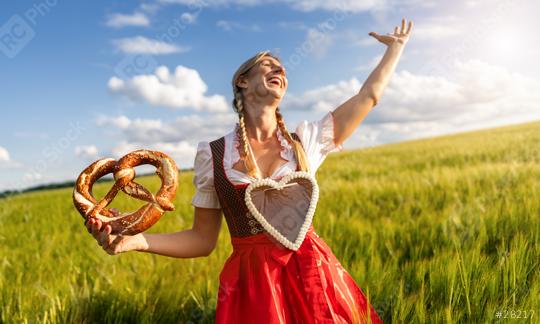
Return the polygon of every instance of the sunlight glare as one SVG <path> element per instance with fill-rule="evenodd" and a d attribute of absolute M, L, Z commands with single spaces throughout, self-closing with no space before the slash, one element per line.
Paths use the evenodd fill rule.
<path fill-rule="evenodd" d="M 505 61 L 514 59 L 519 55 L 519 51 L 523 49 L 524 40 L 522 38 L 522 33 L 514 30 L 511 28 L 503 28 L 500 30 L 493 30 L 490 34 L 487 39 L 487 45 L 488 55 L 500 61 Z"/>

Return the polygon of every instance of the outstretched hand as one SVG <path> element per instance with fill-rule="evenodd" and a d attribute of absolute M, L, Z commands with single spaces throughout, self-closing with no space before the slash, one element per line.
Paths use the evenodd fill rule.
<path fill-rule="evenodd" d="M 404 45 L 408 42 L 410 33 L 412 29 L 413 23 L 412 21 L 409 21 L 407 29 L 405 31 L 406 23 L 405 17 L 402 20 L 401 28 L 399 28 L 396 25 L 393 33 L 388 33 L 384 35 L 380 35 L 375 32 L 370 32 L 369 35 L 375 38 L 382 43 L 388 46 L 394 43 L 400 43 Z"/>
<path fill-rule="evenodd" d="M 135 250 L 144 250 L 147 248 L 147 244 L 141 233 L 131 236 L 115 235 L 111 234 L 112 229 L 111 225 L 104 223 L 100 220 L 95 218 L 90 218 L 86 223 L 87 231 L 92 234 L 98 243 L 103 249 L 106 252 L 111 255 L 116 255 L 125 252 Z M 119 214 L 118 210 L 114 208 L 110 209 L 114 216 L 118 216 Z"/>

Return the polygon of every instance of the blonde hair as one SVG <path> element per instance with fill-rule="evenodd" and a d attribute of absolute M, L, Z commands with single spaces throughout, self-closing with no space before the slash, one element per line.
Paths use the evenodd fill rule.
<path fill-rule="evenodd" d="M 268 51 L 262 51 L 245 61 L 236 71 L 232 79 L 232 83 L 234 98 L 232 102 L 233 107 L 239 118 L 239 137 L 243 150 L 240 151 L 240 155 L 244 163 L 247 170 L 247 174 L 258 179 L 259 172 L 252 153 L 250 149 L 245 126 L 244 116 L 243 93 L 241 88 L 236 85 L 238 78 L 247 74 L 250 70 L 253 67 L 263 59 L 263 58 L 268 56 L 280 61 L 279 59 Z M 279 107 L 276 107 L 276 118 L 279 129 L 284 137 L 292 147 L 299 166 L 300 170 L 309 172 L 309 163 L 305 152 L 300 142 L 295 140 L 291 135 L 287 129 L 284 122 L 283 117 L 280 112 Z"/>

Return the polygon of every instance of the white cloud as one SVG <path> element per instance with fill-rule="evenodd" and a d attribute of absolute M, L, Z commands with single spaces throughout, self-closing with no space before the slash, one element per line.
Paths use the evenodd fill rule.
<path fill-rule="evenodd" d="M 115 158 L 119 158 L 132 151 L 139 149 L 148 149 L 162 152 L 170 156 L 175 162 L 179 168 L 192 168 L 197 147 L 185 141 L 182 141 L 174 143 L 169 143 L 159 142 L 153 143 L 123 142 L 119 144 L 112 149 L 112 153 Z"/>
<path fill-rule="evenodd" d="M 451 74 L 446 76 L 418 75 L 405 70 L 394 73 L 378 104 L 393 107 L 389 109 L 382 109 L 378 107 L 370 114 L 378 116 L 373 121 L 383 121 L 387 122 L 402 121 L 417 121 L 434 120 L 458 115 L 485 112 L 491 115 L 499 104 L 506 107 L 502 110 L 509 114 L 515 113 L 517 108 L 521 111 L 537 111 L 540 105 L 534 102 L 540 98 L 533 89 L 538 88 L 540 82 L 497 66 L 490 65 L 482 61 L 476 60 L 462 61 L 456 60 L 452 63 Z M 361 84 L 358 79 L 353 78 L 348 81 L 342 81 L 307 91 L 299 95 L 292 95 L 284 101 L 290 109 L 311 110 L 318 110 L 317 107 L 336 107 L 360 90 Z M 509 102 L 524 103 L 528 108 L 506 106 Z"/>
<path fill-rule="evenodd" d="M 0 146 L 0 163 L 3 163 L 11 161 L 9 153 L 6 149 Z"/>
<path fill-rule="evenodd" d="M 188 47 L 182 47 L 172 44 L 164 42 L 157 40 L 151 39 L 141 36 L 135 36 L 137 37 L 125 38 L 113 40 L 113 43 L 117 49 L 127 54 L 139 54 L 160 55 L 176 53 L 181 53 L 189 51 L 191 49 Z"/>
<path fill-rule="evenodd" d="M 412 18 L 414 25 L 411 38 L 414 41 L 434 41 L 439 42 L 445 39 L 456 37 L 461 37 L 467 34 L 470 22 L 467 18 L 449 14 L 443 15 L 432 15 L 415 18 Z M 393 32 L 393 27 L 383 32 Z M 386 21 L 384 26 L 380 26 L 380 28 L 388 28 Z"/>
<path fill-rule="evenodd" d="M 184 12 L 180 17 L 181 21 L 187 24 L 191 24 L 196 22 L 197 18 L 197 16 L 198 15 L 187 12 Z"/>
<path fill-rule="evenodd" d="M 111 27 L 118 28 L 129 26 L 150 26 L 150 21 L 146 15 L 142 13 L 134 13 L 130 15 L 128 14 L 113 14 L 109 16 L 106 22 L 106 25 Z"/>
<path fill-rule="evenodd" d="M 131 119 L 125 116 L 99 116 L 96 120 L 96 124 L 101 127 L 116 131 L 113 135 L 120 138 L 117 145 L 110 149 L 109 155 L 115 158 L 119 158 L 132 151 L 139 149 L 149 149 L 162 152 L 172 157 L 179 168 L 192 168 L 195 156 L 198 141 L 208 141 L 216 139 L 231 131 L 237 121 L 237 114 L 231 113 L 213 113 L 207 116 L 201 115 L 195 115 L 182 116 L 166 121 L 158 119 L 145 119 L 137 118 Z M 144 172 L 150 172 L 152 168 L 143 167 Z"/>
<path fill-rule="evenodd" d="M 536 90 L 540 88 L 540 82 L 498 66 L 494 66 L 482 61 L 476 60 L 461 61 L 454 60 L 446 75 L 439 76 L 414 74 L 408 71 L 399 71 L 393 75 L 378 104 L 370 113 L 351 142 L 356 144 L 369 145 L 473 129 L 540 119 L 540 94 Z M 354 78 L 348 81 L 343 81 L 307 91 L 298 95 L 292 95 L 284 101 L 288 109 L 324 111 L 333 110 L 360 90 L 362 84 Z"/>
<path fill-rule="evenodd" d="M 400 121 L 419 121 L 459 119 L 464 122 L 471 123 L 477 123 L 489 120 L 503 120 L 521 115 L 525 118 L 540 114 L 540 94 L 534 90 L 540 88 L 540 82 L 510 71 L 502 67 L 494 66 L 482 61 L 476 60 L 460 61 L 455 59 L 451 64 L 447 76 L 435 76 L 417 75 L 404 71 L 396 74 L 393 78 L 380 103 L 394 108 L 385 110 L 379 110 L 375 115 L 378 119 L 386 121 L 392 119 Z"/>
<path fill-rule="evenodd" d="M 188 141 L 195 142 L 200 140 L 216 138 L 228 132 L 234 125 L 237 120 L 237 115 L 232 113 L 214 113 L 209 116 L 197 115 L 182 116 L 169 121 L 163 121 L 159 119 L 142 119 L 138 118 L 131 120 L 124 116 L 100 116 L 96 121 L 97 126 L 106 127 L 112 126 L 122 133 L 122 137 L 129 142 L 151 143 L 154 142 L 169 142 Z"/>
<path fill-rule="evenodd" d="M 114 93 L 126 96 L 136 101 L 142 101 L 155 106 L 162 106 L 177 109 L 192 109 L 200 111 L 223 112 L 230 110 L 224 96 L 218 95 L 207 96 L 206 93 L 208 88 L 206 84 L 199 75 L 198 71 L 182 66 L 177 66 L 172 75 L 166 66 L 161 66 L 156 69 L 155 74 L 145 75 L 138 75 L 126 81 L 113 76 L 108 83 L 109 89 Z"/>
<path fill-rule="evenodd" d="M 98 154 L 98 150 L 96 146 L 94 145 L 89 145 L 85 146 L 76 146 L 74 150 L 75 156 L 87 159 L 92 159 L 97 158 Z"/>
<path fill-rule="evenodd" d="M 412 17 L 405 18 L 412 18 L 414 25 L 412 31 L 411 41 L 424 43 L 445 40 L 454 37 L 462 36 L 468 32 L 463 27 L 467 22 L 465 19 L 451 15 L 438 15 L 440 16 Z M 394 24 L 400 24 L 399 20 L 392 19 L 392 20 L 385 19 L 368 27 L 366 31 L 361 33 L 356 29 L 348 29 L 331 34 L 335 38 L 341 37 L 344 44 L 361 47 L 384 46 L 378 40 L 368 34 L 372 31 L 382 35 L 393 32 Z M 405 51 L 407 54 L 418 50 L 422 55 L 426 52 L 433 51 L 432 47 L 422 46 L 424 47 L 414 46 Z"/>
<path fill-rule="evenodd" d="M 240 23 L 235 21 L 234 21 L 221 20 L 217 21 L 216 26 L 226 31 L 240 30 L 245 31 L 257 32 L 261 31 L 261 27 L 259 25 L 255 24 L 248 25 Z"/>
<path fill-rule="evenodd" d="M 162 4 L 177 4 L 188 5 L 194 7 L 220 7 L 236 5 L 237 6 L 252 6 L 274 4 L 285 4 L 296 10 L 307 12 L 317 10 L 323 10 L 337 12 L 341 11 L 354 12 L 383 11 L 395 10 L 396 8 L 409 7 L 432 7 L 436 5 L 436 1 L 416 0 L 365 0 L 361 1 L 357 0 L 336 0 L 332 1 L 324 0 L 280 0 L 276 1 L 266 0 L 206 0 L 202 1 L 198 0 L 158 0 Z"/>
<path fill-rule="evenodd" d="M 136 149 L 145 148 L 161 151 L 172 156 L 180 167 L 184 168 L 193 166 L 196 148 L 199 141 L 208 141 L 216 139 L 231 131 L 238 120 L 236 113 L 213 113 L 207 116 L 201 115 L 195 115 L 181 116 L 168 121 L 157 119 L 130 119 L 125 116 L 99 116 L 95 123 L 102 127 L 114 127 L 121 138 L 120 144 L 113 148 L 111 154 L 118 157 Z"/>
<path fill-rule="evenodd" d="M 1 146 L 0 147 L 0 168 L 18 168 L 22 166 L 22 164 L 16 161 L 12 160 L 8 150 Z"/>
<path fill-rule="evenodd" d="M 303 110 L 313 110 L 319 112 L 327 111 L 337 107 L 338 104 L 346 100 L 358 91 L 361 85 L 358 79 L 353 78 L 347 81 L 340 81 L 340 82 L 309 90 L 299 95 L 287 94 L 284 99 L 283 104 L 286 109 Z"/>
<path fill-rule="evenodd" d="M 99 116 L 96 122 L 98 126 L 110 126 L 108 125 L 118 128 L 123 129 L 127 128 L 131 124 L 131 120 L 127 117 L 122 115 L 122 116 L 113 117 L 103 116 Z"/>
<path fill-rule="evenodd" d="M 465 6 L 471 8 L 473 8 L 477 7 L 480 3 L 480 1 L 465 1 Z"/>
<path fill-rule="evenodd" d="M 380 9 L 384 6 L 386 1 L 380 1 L 370 0 L 366 1 L 348 0 L 337 0 L 333 1 L 321 0 L 288 0 L 284 2 L 288 2 L 293 8 L 302 11 L 311 11 L 319 9 L 330 11 L 343 11 L 360 12 Z"/>
<path fill-rule="evenodd" d="M 452 37 L 460 35 L 463 35 L 463 33 L 459 26 L 452 25 L 434 24 L 428 24 L 424 25 L 416 23 L 413 29 L 414 36 L 410 36 L 418 40 L 422 40 L 439 41 L 444 38 Z"/>
<path fill-rule="evenodd" d="M 43 179 L 44 177 L 41 173 L 35 172 L 28 172 L 23 175 L 23 179 L 25 182 L 35 184 L 35 182 L 36 182 Z"/>
<path fill-rule="evenodd" d="M 143 3 L 139 5 L 139 9 L 142 11 L 152 14 L 154 14 L 158 11 L 160 7 L 159 5 L 154 3 L 152 4 L 147 3 Z"/>
<path fill-rule="evenodd" d="M 209 6 L 214 7 L 221 6 L 236 5 L 253 6 L 272 2 L 268 0 L 203 0 L 205 1 L 197 0 L 158 0 L 159 3 L 164 4 L 178 4 L 187 5 L 193 7 L 207 7 Z"/>

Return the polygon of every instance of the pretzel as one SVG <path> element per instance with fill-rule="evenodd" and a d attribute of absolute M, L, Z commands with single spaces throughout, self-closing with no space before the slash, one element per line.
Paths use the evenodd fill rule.
<path fill-rule="evenodd" d="M 91 218 L 95 218 L 112 226 L 111 234 L 120 235 L 134 235 L 144 231 L 156 223 L 161 217 L 165 211 L 171 211 L 175 208 L 172 202 L 175 196 L 178 183 L 178 170 L 173 159 L 161 152 L 142 149 L 131 152 L 117 161 L 111 158 L 100 159 L 89 166 L 80 174 L 76 182 L 73 193 L 73 201 L 76 208 L 85 220 L 85 224 Z M 149 192 L 146 188 L 134 181 L 135 173 L 134 167 L 143 164 L 150 164 L 156 167 L 156 173 L 161 179 L 161 186 L 156 195 Z M 148 202 L 134 212 L 115 214 L 110 210 L 106 208 L 120 190 L 130 196 Z M 105 196 L 99 202 L 92 196 L 92 187 L 97 180 L 109 173 L 113 173 L 115 182 L 113 186 Z"/>

